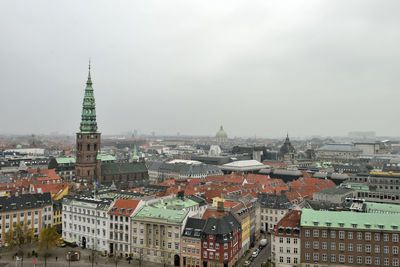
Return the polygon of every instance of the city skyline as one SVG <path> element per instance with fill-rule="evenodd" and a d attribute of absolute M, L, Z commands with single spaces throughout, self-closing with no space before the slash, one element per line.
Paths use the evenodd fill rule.
<path fill-rule="evenodd" d="M 54 6 L 47 1 L 31 3 L 16 3 L 2 2 L 1 28 L 5 42 L 0 45 L 2 58 L 0 86 L 2 93 L 1 117 L 2 133 L 31 134 L 58 132 L 74 134 L 79 128 L 80 108 L 87 71 L 87 60 L 91 56 L 94 93 L 96 97 L 99 131 L 106 134 L 116 134 L 137 129 L 144 133 L 154 132 L 161 135 L 175 135 L 178 131 L 182 135 L 213 136 L 222 123 L 230 137 L 247 136 L 279 137 L 289 132 L 291 136 L 341 136 L 351 131 L 376 131 L 379 136 L 398 136 L 400 127 L 387 122 L 397 120 L 398 83 L 396 63 L 398 56 L 396 30 L 400 20 L 394 11 L 399 4 L 393 0 L 383 4 L 373 1 L 343 3 L 331 3 L 315 1 L 294 3 L 290 6 L 274 1 L 267 3 L 257 1 L 250 4 L 231 2 L 212 5 L 174 1 L 167 3 L 152 1 L 141 3 L 115 2 L 110 6 L 104 2 L 93 7 L 89 2 Z"/>

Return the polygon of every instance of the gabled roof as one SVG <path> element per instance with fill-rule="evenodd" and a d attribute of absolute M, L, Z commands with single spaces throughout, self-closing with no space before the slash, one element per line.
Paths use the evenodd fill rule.
<path fill-rule="evenodd" d="M 204 227 L 206 223 L 206 220 L 202 219 L 194 218 L 188 218 L 182 235 L 186 237 L 196 238 L 200 238 L 203 231 Z"/>
<path fill-rule="evenodd" d="M 129 216 L 128 217 L 132 215 L 139 204 L 140 202 L 140 200 L 125 199 L 118 199 L 110 209 L 108 212 L 108 214 L 112 215 L 127 216 Z"/>
<path fill-rule="evenodd" d="M 136 162 L 134 163 L 102 163 L 101 168 L 101 175 L 114 175 L 125 174 L 136 173 L 147 172 L 147 168 L 144 162 Z"/>
<path fill-rule="evenodd" d="M 227 213 L 226 215 L 221 218 L 211 218 L 213 217 L 208 218 L 203 231 L 205 234 L 210 235 L 208 234 L 216 235 L 216 242 L 221 242 L 221 243 L 233 241 L 233 236 L 229 233 L 231 233 L 237 230 L 241 230 L 241 226 L 239 221 L 230 213 Z"/>

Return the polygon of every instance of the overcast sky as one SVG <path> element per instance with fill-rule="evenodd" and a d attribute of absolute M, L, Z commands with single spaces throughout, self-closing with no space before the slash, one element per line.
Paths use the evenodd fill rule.
<path fill-rule="evenodd" d="M 293 136 L 320 135 L 344 135 L 353 130 L 375 130 L 378 135 L 399 135 L 400 131 L 400 65 L 400 1 L 324 1 L 320 0 L 294 1 L 245 0 L 241 1 L 148 0 L 144 1 L 60 1 L 2 0 L 0 4 L 0 78 L 1 101 L 0 133 L 74 133 L 79 129 L 82 100 L 87 76 L 88 58 L 92 57 L 92 75 L 97 107 L 97 119 L 100 132 L 109 134 L 138 129 L 141 133 L 172 134 L 214 135 L 222 122 L 229 136 L 247 136 L 284 137 L 287 131 Z"/>

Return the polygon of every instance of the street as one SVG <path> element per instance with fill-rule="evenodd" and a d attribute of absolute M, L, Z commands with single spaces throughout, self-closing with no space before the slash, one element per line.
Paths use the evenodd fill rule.
<path fill-rule="evenodd" d="M 271 255 L 271 244 L 270 235 L 267 235 L 267 238 L 268 242 L 266 246 L 261 250 L 259 254 L 252 262 L 250 266 L 253 267 L 260 267 L 263 262 L 267 262 L 268 257 Z"/>

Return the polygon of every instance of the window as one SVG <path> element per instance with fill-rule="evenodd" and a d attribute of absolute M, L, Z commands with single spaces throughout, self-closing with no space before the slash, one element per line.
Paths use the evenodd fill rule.
<path fill-rule="evenodd" d="M 322 249 L 325 250 L 327 249 L 327 243 L 326 242 L 322 242 Z"/>
<path fill-rule="evenodd" d="M 345 246 L 344 243 L 339 243 L 339 249 L 340 251 L 344 251 L 345 250 Z"/>
<path fill-rule="evenodd" d="M 380 235 L 381 234 L 377 233 L 373 236 L 375 237 L 375 241 L 380 241 Z"/>
<path fill-rule="evenodd" d="M 357 256 L 357 264 L 362 264 L 363 263 L 362 256 Z"/>
<path fill-rule="evenodd" d="M 291 258 L 289 257 L 287 257 L 287 263 L 290 264 L 291 262 Z"/>
<path fill-rule="evenodd" d="M 336 250 L 336 243 L 332 242 L 331 245 L 331 250 Z"/>
<path fill-rule="evenodd" d="M 370 256 L 366 256 L 368 257 L 365 257 L 365 263 L 370 265 L 372 261 Z"/>
<path fill-rule="evenodd" d="M 319 238 L 319 230 L 313 230 L 313 237 L 317 238 L 318 236 Z"/>
<path fill-rule="evenodd" d="M 319 249 L 319 242 L 318 241 L 314 241 L 313 244 L 313 248 L 315 249 Z"/>
<path fill-rule="evenodd" d="M 353 232 L 348 232 L 348 239 L 351 240 L 353 239 Z"/>
<path fill-rule="evenodd" d="M 370 241 L 371 239 L 371 233 L 367 232 L 366 234 L 365 232 L 365 240 Z"/>
<path fill-rule="evenodd" d="M 398 234 L 392 234 L 392 242 L 398 242 Z"/>
<path fill-rule="evenodd" d="M 361 244 L 357 244 L 357 252 L 362 252 L 362 245 Z"/>
<path fill-rule="evenodd" d="M 392 262 L 393 264 L 393 266 L 399 266 L 399 260 L 396 258 L 394 258 Z"/>
<path fill-rule="evenodd" d="M 290 244 L 290 238 L 286 238 L 287 240 L 287 244 Z"/>
<path fill-rule="evenodd" d="M 353 251 L 353 245 L 354 244 L 350 243 L 348 245 L 348 251 Z"/>
<path fill-rule="evenodd" d="M 384 258 L 384 266 L 389 266 L 389 259 L 388 258 Z"/>
<path fill-rule="evenodd" d="M 313 256 L 313 260 L 315 261 L 319 261 L 319 254 L 318 253 L 314 253 Z"/>
<path fill-rule="evenodd" d="M 350 255 L 348 257 L 348 263 L 353 263 L 353 257 L 354 256 Z"/>
<path fill-rule="evenodd" d="M 224 260 L 227 260 L 228 258 L 228 253 L 226 251 L 224 254 Z"/>
<path fill-rule="evenodd" d="M 225 250 L 228 249 L 228 243 L 224 243 L 224 248 Z"/>
<path fill-rule="evenodd" d="M 334 262 L 332 263 L 336 262 L 336 255 L 334 254 L 332 255 L 331 256 L 331 262 Z"/>
<path fill-rule="evenodd" d="M 281 255 L 279 258 L 279 262 L 282 263 L 283 263 L 284 259 Z"/>
<path fill-rule="evenodd" d="M 380 265 L 380 258 L 379 257 L 375 257 L 374 261 L 375 259 L 375 265 Z"/>
<path fill-rule="evenodd" d="M 365 248 L 365 252 L 370 253 L 371 251 L 371 245 L 366 245 Z"/>
<path fill-rule="evenodd" d="M 323 238 L 327 238 L 327 231 L 325 230 L 322 231 L 322 236 Z"/>
<path fill-rule="evenodd" d="M 389 254 L 389 246 L 384 246 L 383 252 L 385 253 L 383 254 Z"/>
<path fill-rule="evenodd" d="M 207 248 L 207 242 L 203 242 L 203 248 Z"/>
<path fill-rule="evenodd" d="M 322 261 L 326 262 L 327 260 L 327 254 L 322 254 Z"/>
<path fill-rule="evenodd" d="M 393 246 L 392 251 L 393 254 L 397 255 L 398 253 L 398 247 L 397 246 Z"/>
<path fill-rule="evenodd" d="M 375 245 L 374 249 L 375 253 L 380 253 L 380 246 L 379 245 Z"/>
<path fill-rule="evenodd" d="M 345 256 L 343 255 L 339 255 L 339 261 L 340 263 L 344 263 L 345 261 Z"/>
<path fill-rule="evenodd" d="M 310 248 L 310 241 L 306 241 L 305 243 L 305 247 L 308 248 Z"/>
<path fill-rule="evenodd" d="M 306 230 L 305 232 L 305 236 L 308 237 L 310 237 L 310 230 Z"/>
<path fill-rule="evenodd" d="M 335 231 L 331 231 L 330 234 L 330 238 L 334 239 L 335 237 L 336 239 L 336 235 Z"/>
<path fill-rule="evenodd" d="M 204 251 L 203 254 L 203 258 L 207 258 L 207 251 Z"/>
<path fill-rule="evenodd" d="M 282 236 L 279 240 L 279 243 L 283 243 L 283 239 Z"/>
<path fill-rule="evenodd" d="M 339 231 L 339 239 L 344 239 L 345 235 L 345 232 L 343 231 Z"/>
<path fill-rule="evenodd" d="M 389 234 L 384 234 L 383 238 L 385 242 L 388 242 L 389 240 Z"/>
<path fill-rule="evenodd" d="M 310 258 L 310 253 L 305 253 L 305 258 L 306 260 L 310 260 L 311 256 Z"/>

